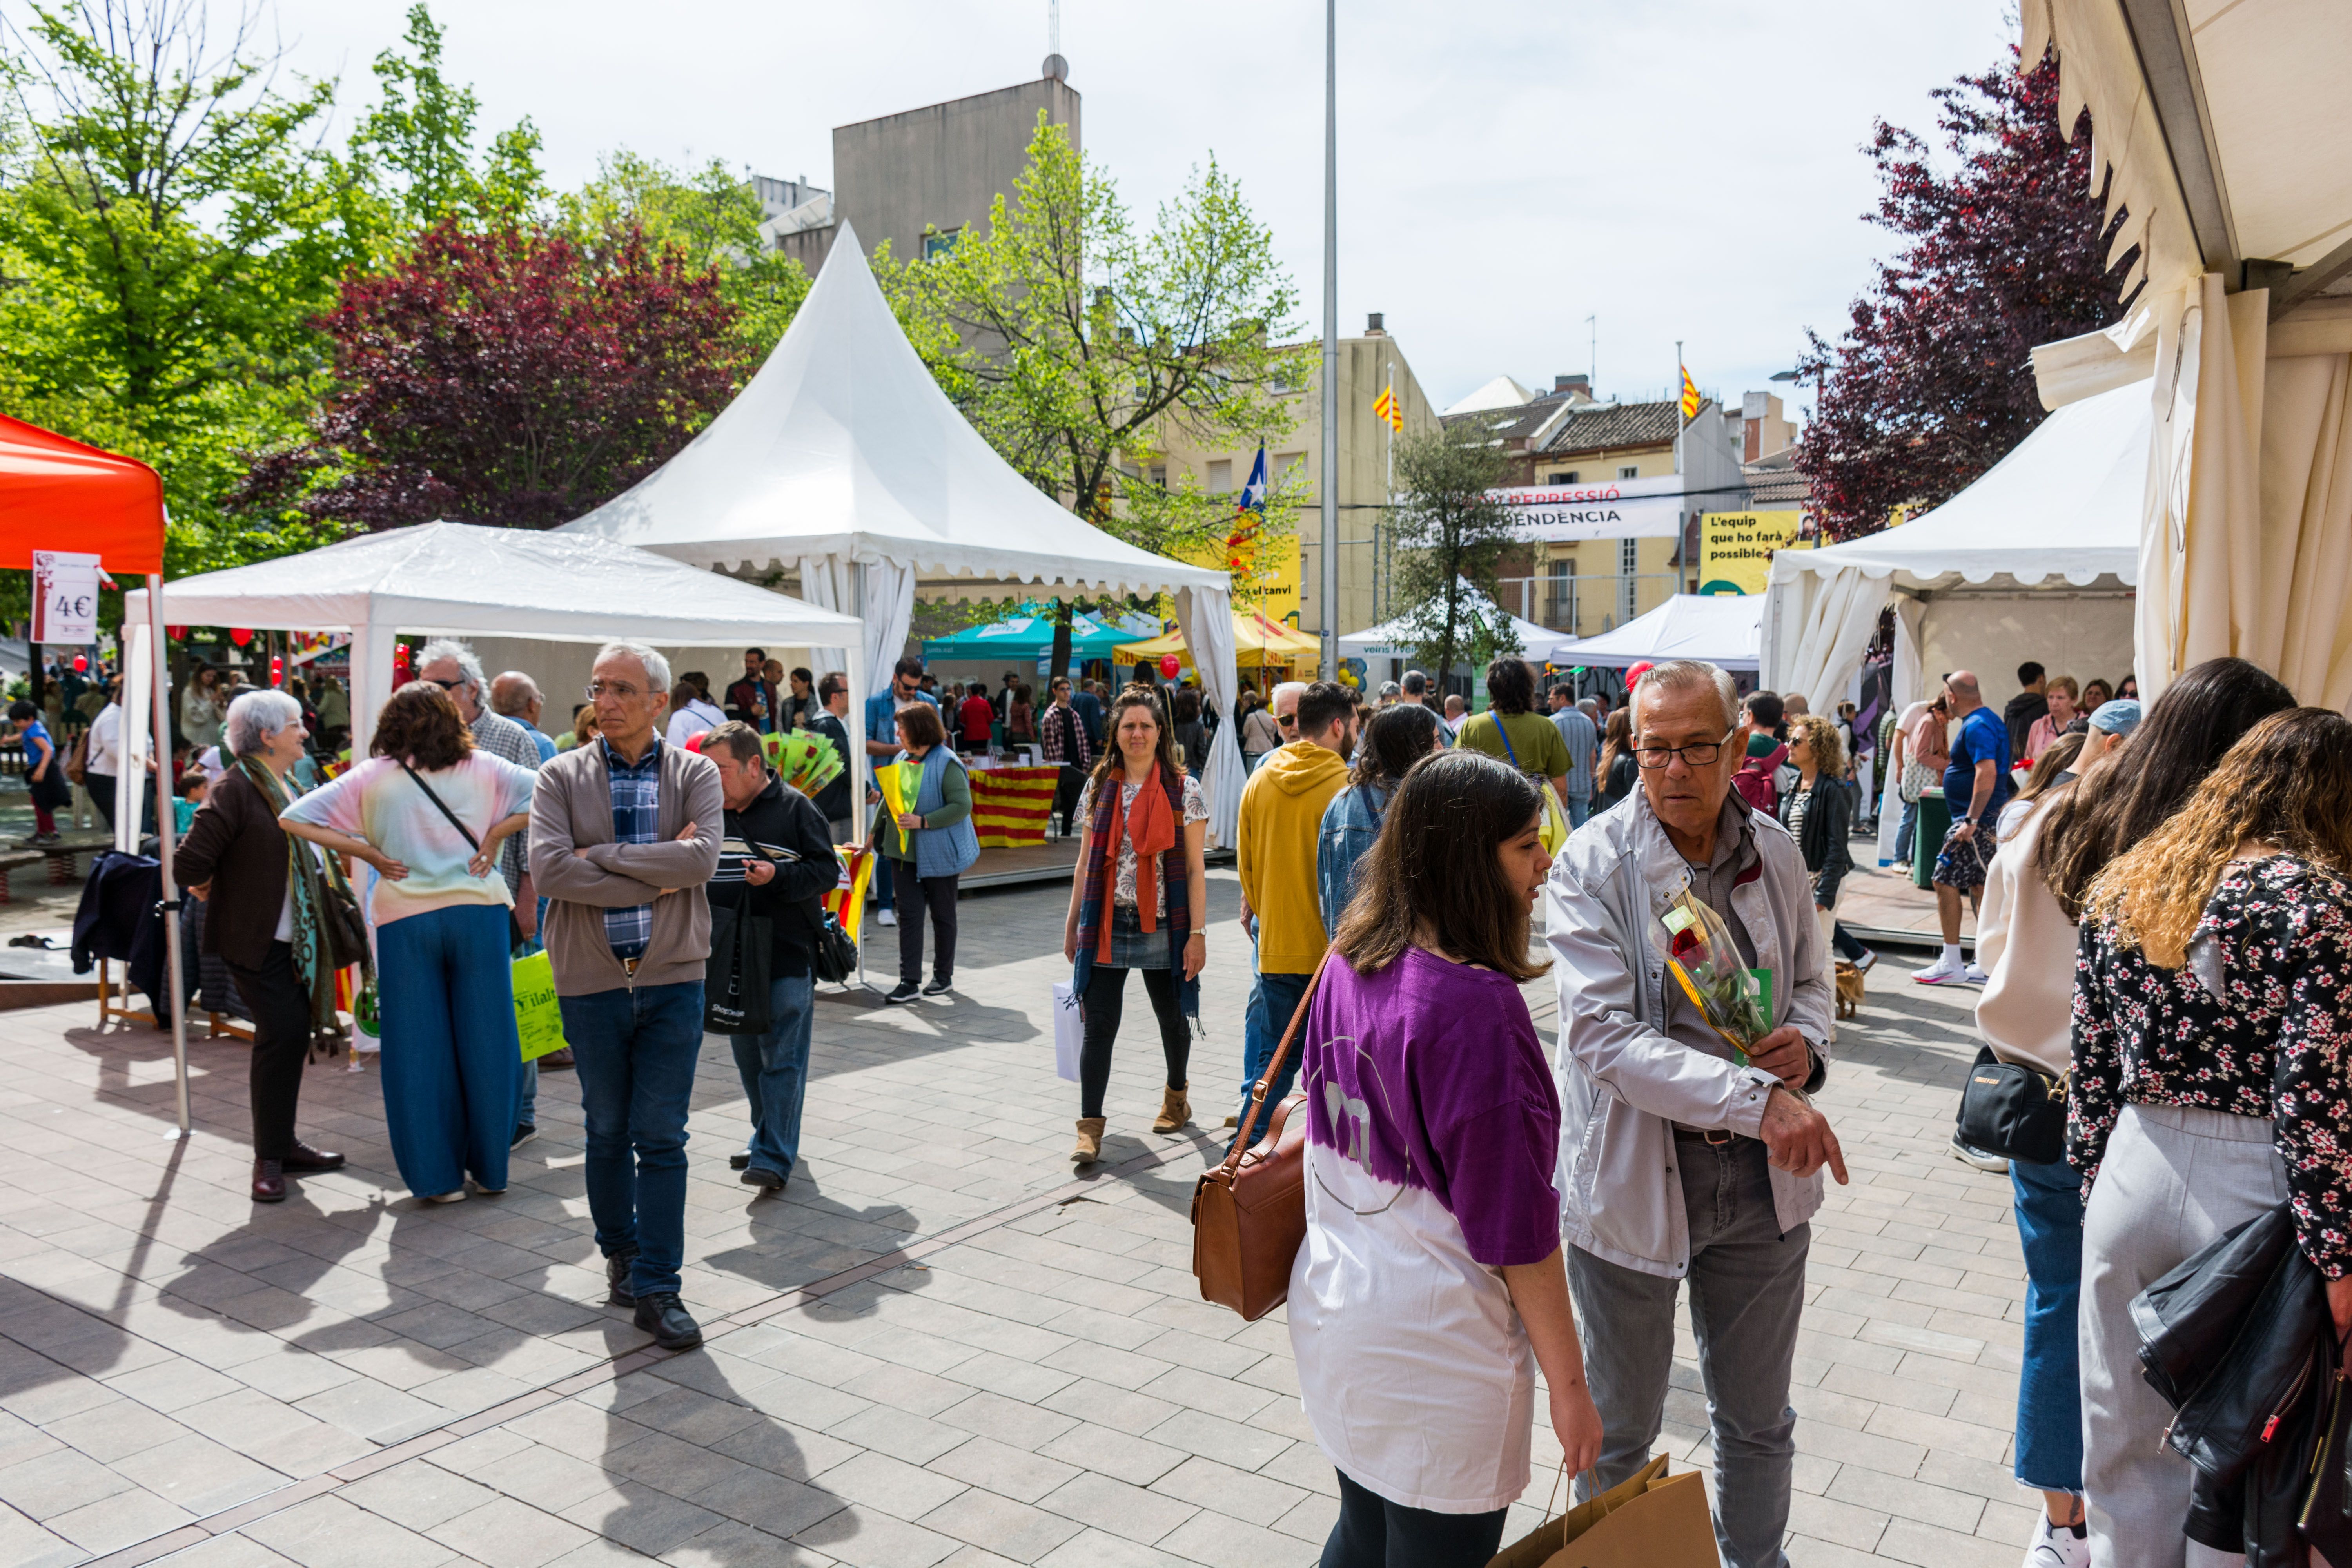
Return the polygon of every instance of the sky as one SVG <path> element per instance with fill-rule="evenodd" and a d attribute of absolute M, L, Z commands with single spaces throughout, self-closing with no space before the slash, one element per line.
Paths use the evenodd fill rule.
<path fill-rule="evenodd" d="M 1343 0 L 1339 6 L 1339 323 L 1351 334 L 1377 310 L 1430 395 L 1441 407 L 1500 373 L 1540 389 L 1556 374 L 1596 369 L 1601 396 L 1663 396 L 1674 381 L 1676 341 L 1702 389 L 1734 399 L 1796 363 L 1808 326 L 1832 336 L 1891 237 L 1864 221 L 1877 190 L 1862 146 L 1876 119 L 1928 129 L 1931 88 L 2006 58 L 2015 29 L 2011 0 L 1811 0 L 1798 7 L 1740 0 Z M 479 92 L 484 132 L 531 117 L 554 184 L 577 185 L 614 148 L 831 183 L 830 127 L 1034 79 L 1047 50 L 1049 0 L 676 0 L 654 9 L 621 0 L 439 0 L 449 74 Z M 1212 153 L 1240 183 L 1302 293 L 1304 326 L 1320 330 L 1324 9 L 1307 0 L 1063 0 L 1059 42 L 1083 100 L 1083 142 L 1140 215 L 1170 197 Z M 345 122 L 373 98 L 368 62 L 402 33 L 407 0 L 278 0 L 270 19 L 291 71 L 342 78 Z"/>

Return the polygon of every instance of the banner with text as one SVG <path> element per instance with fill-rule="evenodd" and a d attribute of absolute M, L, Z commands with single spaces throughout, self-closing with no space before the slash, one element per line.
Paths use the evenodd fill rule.
<path fill-rule="evenodd" d="M 1774 553 L 1782 549 L 1811 549 L 1814 542 L 1797 538 L 1803 513 L 1792 510 L 1706 513 L 1701 520 L 1700 595 L 1759 595 L 1765 591 Z"/>
<path fill-rule="evenodd" d="M 1586 540 L 1681 536 L 1685 509 L 1684 477 L 1677 474 L 1588 484 L 1501 489 L 1488 493 L 1510 511 L 1517 538 L 1528 542 L 1567 542 Z"/>
<path fill-rule="evenodd" d="M 101 578 L 100 559 L 98 554 L 37 550 L 32 552 L 34 590 L 29 640 L 37 644 L 85 645 L 96 641 Z"/>

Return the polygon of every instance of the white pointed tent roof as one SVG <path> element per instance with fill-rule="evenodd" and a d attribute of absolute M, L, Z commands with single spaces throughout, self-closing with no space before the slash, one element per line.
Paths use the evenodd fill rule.
<path fill-rule="evenodd" d="M 1507 374 L 1500 374 L 1442 410 L 1445 416 L 1524 405 L 1534 399 L 1536 394 Z"/>
<path fill-rule="evenodd" d="M 1677 595 L 1613 630 L 1560 647 L 1552 657 L 1555 663 L 1617 668 L 1682 658 L 1701 659 L 1735 671 L 1758 668 L 1764 601 L 1763 596 Z"/>
<path fill-rule="evenodd" d="M 906 563 L 922 575 L 1086 584 L 1109 592 L 1225 586 L 1223 573 L 1179 563 L 1128 544 L 1085 522 L 1019 477 L 947 400 L 908 342 L 877 285 L 854 231 L 845 223 L 820 276 L 784 336 L 750 384 L 686 448 L 627 492 L 564 527 L 703 565 L 762 567 L 814 557 Z"/>

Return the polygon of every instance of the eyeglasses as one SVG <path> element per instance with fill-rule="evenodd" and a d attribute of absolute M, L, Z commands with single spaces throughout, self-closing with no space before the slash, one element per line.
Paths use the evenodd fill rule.
<path fill-rule="evenodd" d="M 643 694 L 638 688 L 625 682 L 591 681 L 584 689 L 587 699 L 593 702 L 607 694 L 625 701 L 634 700 Z"/>
<path fill-rule="evenodd" d="M 1294 726 L 1297 721 L 1295 711 L 1293 714 L 1278 716 L 1276 721 L 1278 726 L 1286 728 Z"/>
<path fill-rule="evenodd" d="M 443 679 L 433 678 L 421 678 L 441 688 L 446 691 L 453 691 L 467 683 L 467 678 L 462 677 L 450 679 Z"/>
<path fill-rule="evenodd" d="M 1638 765 L 1643 769 L 1655 770 L 1666 768 L 1675 756 L 1680 756 L 1689 767 L 1697 768 L 1712 765 L 1718 761 L 1731 732 L 1727 732 L 1723 741 L 1696 742 L 1678 747 L 1660 746 L 1639 746 L 1633 749 Z"/>

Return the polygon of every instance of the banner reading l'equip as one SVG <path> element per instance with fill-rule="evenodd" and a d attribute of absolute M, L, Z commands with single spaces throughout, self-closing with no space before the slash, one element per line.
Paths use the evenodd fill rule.
<path fill-rule="evenodd" d="M 1570 542 L 1592 539 L 1681 537 L 1685 510 L 1683 475 L 1663 475 L 1585 484 L 1500 489 L 1487 493 L 1511 511 L 1518 539 L 1529 542 Z"/>

